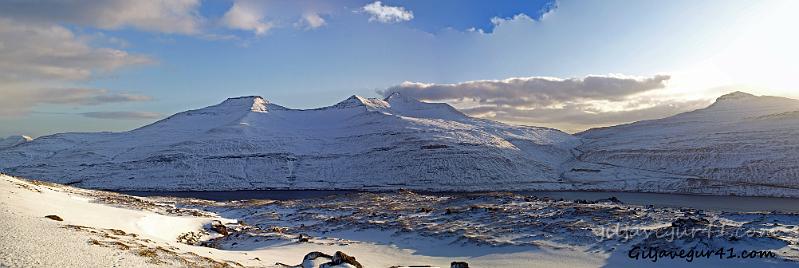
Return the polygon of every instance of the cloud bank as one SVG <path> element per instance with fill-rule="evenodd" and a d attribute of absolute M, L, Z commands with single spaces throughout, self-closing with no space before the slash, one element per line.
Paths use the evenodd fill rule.
<path fill-rule="evenodd" d="M 454 84 L 433 84 L 414 82 L 405 82 L 399 85 L 380 92 L 384 95 L 389 95 L 394 92 L 419 99 L 432 100 L 445 100 L 472 99 L 482 104 L 507 105 L 522 107 L 540 107 L 570 101 L 595 99 L 610 100 L 619 100 L 630 95 L 666 87 L 664 83 L 671 78 L 666 75 L 657 75 L 649 78 L 644 78 L 617 76 L 590 76 L 583 78 L 570 78 L 566 79 L 547 77 L 532 77 L 512 78 L 501 80 L 485 80 L 471 81 Z"/>
<path fill-rule="evenodd" d="M 3 89 L 3 96 L 0 100 L 0 116 L 16 116 L 25 115 L 31 112 L 36 106 L 49 104 L 79 106 L 90 106 L 114 103 L 139 102 L 153 100 L 149 96 L 115 92 L 104 89 L 80 88 L 60 88 L 52 89 L 32 88 L 24 89 L 10 88 L 8 89 Z"/>
<path fill-rule="evenodd" d="M 28 23 L 64 23 L 108 29 L 118 29 L 128 27 L 146 31 L 167 33 L 194 34 L 199 32 L 203 21 L 198 12 L 200 5 L 200 0 L 152 0 L 138 1 L 120 0 L 84 1 L 41 0 L 35 1 L 0 1 L 0 16 Z"/>
<path fill-rule="evenodd" d="M 2 47 L 0 51 L 0 82 L 8 83 L 17 81 L 64 80 L 81 80 L 88 79 L 94 73 L 111 71 L 126 66 L 145 64 L 155 62 L 151 58 L 142 55 L 130 54 L 122 50 L 104 47 L 93 47 L 89 44 L 92 40 L 92 36 L 81 36 L 76 34 L 68 28 L 52 24 L 43 25 L 35 24 L 23 24 L 16 21 L 0 18 L 0 43 Z"/>
<path fill-rule="evenodd" d="M 470 81 L 453 84 L 440 84 L 413 82 L 406 82 L 377 92 L 385 96 L 396 93 L 426 101 L 446 101 L 469 115 L 513 123 L 553 126 L 570 131 L 578 131 L 586 128 L 662 117 L 697 108 L 707 104 L 705 100 L 691 101 L 666 98 L 652 94 L 661 89 L 665 88 L 670 76 L 666 75 L 656 75 L 649 77 L 637 77 L 618 75 L 590 76 L 581 78 L 525 77 L 496 80 L 486 80 Z"/>
<path fill-rule="evenodd" d="M 123 111 L 116 111 L 114 112 L 90 112 L 82 113 L 80 114 L 86 117 L 101 119 L 118 119 L 129 120 L 152 119 L 156 119 L 161 117 L 161 114 L 152 112 Z"/>

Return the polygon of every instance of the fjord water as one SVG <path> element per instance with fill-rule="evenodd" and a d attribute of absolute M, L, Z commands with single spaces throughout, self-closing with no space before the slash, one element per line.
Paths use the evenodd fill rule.
<path fill-rule="evenodd" d="M 653 193 L 615 192 L 590 192 L 568 191 L 547 191 L 545 192 L 524 192 L 523 194 L 556 199 L 577 200 L 597 200 L 615 197 L 625 204 L 640 205 L 644 206 L 651 205 L 658 207 L 666 207 L 689 208 L 708 210 L 716 210 L 738 212 L 771 211 L 794 212 L 799 212 L 799 199 L 793 198 L 759 197 L 737 196 L 721 196 L 699 195 L 677 194 Z"/>
<path fill-rule="evenodd" d="M 527 196 L 546 197 L 554 199 L 575 200 L 586 200 L 591 201 L 615 197 L 625 204 L 661 207 L 690 208 L 704 210 L 716 210 L 738 212 L 775 211 L 799 213 L 799 199 L 790 198 L 698 195 L 651 193 L 616 192 L 557 191 L 523 191 L 514 193 Z M 121 193 L 138 196 L 162 196 L 192 198 L 220 201 L 255 199 L 288 200 L 298 200 L 356 193 L 360 191 L 348 190 L 258 190 L 256 191 L 190 191 L 186 192 L 174 191 L 126 191 Z M 443 195 L 454 195 L 477 194 L 481 193 L 446 192 L 431 192 L 422 194 Z"/>

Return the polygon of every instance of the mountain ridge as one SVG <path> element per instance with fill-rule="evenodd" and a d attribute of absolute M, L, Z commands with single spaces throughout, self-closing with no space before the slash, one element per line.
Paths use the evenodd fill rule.
<path fill-rule="evenodd" d="M 670 191 L 748 195 L 776 195 L 799 196 L 795 193 L 799 187 L 799 139 L 799 117 L 790 116 L 799 109 L 799 100 L 780 97 L 760 96 L 739 92 L 735 92 L 718 98 L 716 102 L 705 108 L 683 113 L 660 119 L 641 121 L 629 124 L 585 131 L 577 135 L 584 140 L 584 144 L 575 148 L 583 153 L 579 157 L 582 162 L 573 165 L 578 169 L 602 170 L 593 174 L 581 172 L 572 172 L 566 175 L 576 180 L 595 180 L 621 173 L 631 176 L 642 173 L 654 172 L 659 173 L 654 179 L 673 181 L 670 177 L 685 177 L 684 181 L 671 183 L 668 187 Z M 658 191 L 665 186 L 653 184 L 640 187 Z M 771 120 L 778 116 L 782 121 Z"/>
<path fill-rule="evenodd" d="M 292 109 L 270 103 L 258 96 L 230 98 L 219 104 L 179 113 L 149 125 L 128 132 L 108 133 L 66 133 L 42 137 L 29 144 L 0 152 L 0 170 L 8 174 L 46 179 L 90 188 L 140 190 L 147 189 L 192 190 L 293 189 L 348 188 L 390 189 L 403 188 L 440 190 L 449 189 L 487 189 L 504 184 L 554 184 L 558 177 L 558 164 L 571 156 L 569 150 L 578 143 L 576 138 L 557 130 L 520 127 L 469 117 L 444 104 L 430 104 L 396 95 L 382 100 L 353 96 L 331 106 L 315 109 Z M 484 184 L 487 179 L 495 184 Z"/>
<path fill-rule="evenodd" d="M 293 109 L 274 104 L 259 96 L 231 97 L 218 104 L 178 113 L 149 125 L 126 132 L 108 133 L 64 133 L 41 137 L 30 142 L 0 150 L 0 172 L 93 188 L 126 190 L 346 189 L 386 190 L 402 188 L 439 191 L 524 190 L 575 190 L 630 191 L 781 196 L 799 196 L 799 166 L 799 158 L 793 148 L 799 148 L 799 132 L 798 101 L 780 97 L 758 96 L 741 92 L 734 92 L 720 97 L 708 107 L 664 118 L 589 130 L 572 136 L 556 129 L 512 125 L 470 117 L 443 103 L 427 103 L 395 94 L 379 99 L 353 95 L 333 105 L 312 109 Z M 764 141 L 782 140 L 782 145 L 764 146 Z"/>

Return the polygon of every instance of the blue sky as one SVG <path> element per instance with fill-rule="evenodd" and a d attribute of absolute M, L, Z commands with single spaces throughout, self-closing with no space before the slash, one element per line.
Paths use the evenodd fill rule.
<path fill-rule="evenodd" d="M 556 127 L 567 131 L 660 117 L 701 107 L 721 94 L 739 89 L 762 94 L 796 97 L 793 78 L 799 69 L 799 56 L 795 50 L 799 43 L 791 28 L 799 24 L 791 13 L 798 4 L 789 1 L 384 1 L 120 1 L 78 1 L 66 4 L 60 1 L 10 2 L 0 3 L 0 132 L 0 136 L 19 134 L 37 136 L 68 131 L 120 131 L 135 128 L 180 111 L 212 105 L 232 96 L 260 95 L 275 103 L 301 109 L 333 104 L 354 94 L 377 98 L 386 92 L 400 91 L 428 101 L 447 102 L 472 115 L 512 123 Z"/>

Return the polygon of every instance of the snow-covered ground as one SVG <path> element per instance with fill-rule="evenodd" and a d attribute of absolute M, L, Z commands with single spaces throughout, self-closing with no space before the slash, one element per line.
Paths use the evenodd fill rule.
<path fill-rule="evenodd" d="M 27 180 L 0 175 L 0 255 L 0 266 L 21 267 L 137 267 L 141 266 L 238 267 L 280 267 L 276 263 L 299 264 L 307 253 L 316 251 L 331 255 L 339 250 L 353 257 L 365 267 L 389 267 L 399 265 L 430 265 L 446 267 L 453 261 L 466 261 L 473 267 L 660 267 L 689 266 L 684 259 L 637 260 L 629 258 L 630 249 L 638 246 L 668 248 L 735 248 L 736 252 L 746 249 L 767 250 L 774 253 L 772 257 L 744 260 L 740 259 L 698 258 L 689 264 L 704 267 L 791 267 L 799 264 L 799 215 L 779 212 L 759 212 L 745 213 L 645 207 L 621 204 L 612 199 L 595 201 L 563 201 L 504 193 L 426 195 L 405 191 L 386 193 L 364 193 L 289 201 L 257 200 L 220 202 L 166 197 L 144 198 Z M 722 225 L 728 231 L 740 229 L 760 233 L 759 236 L 689 236 L 672 239 L 630 235 L 632 230 L 646 230 L 667 233 L 675 228 L 707 229 L 717 231 Z M 615 226 L 630 231 L 616 237 Z M 64 221 L 51 220 L 47 215 L 56 215 Z"/>

